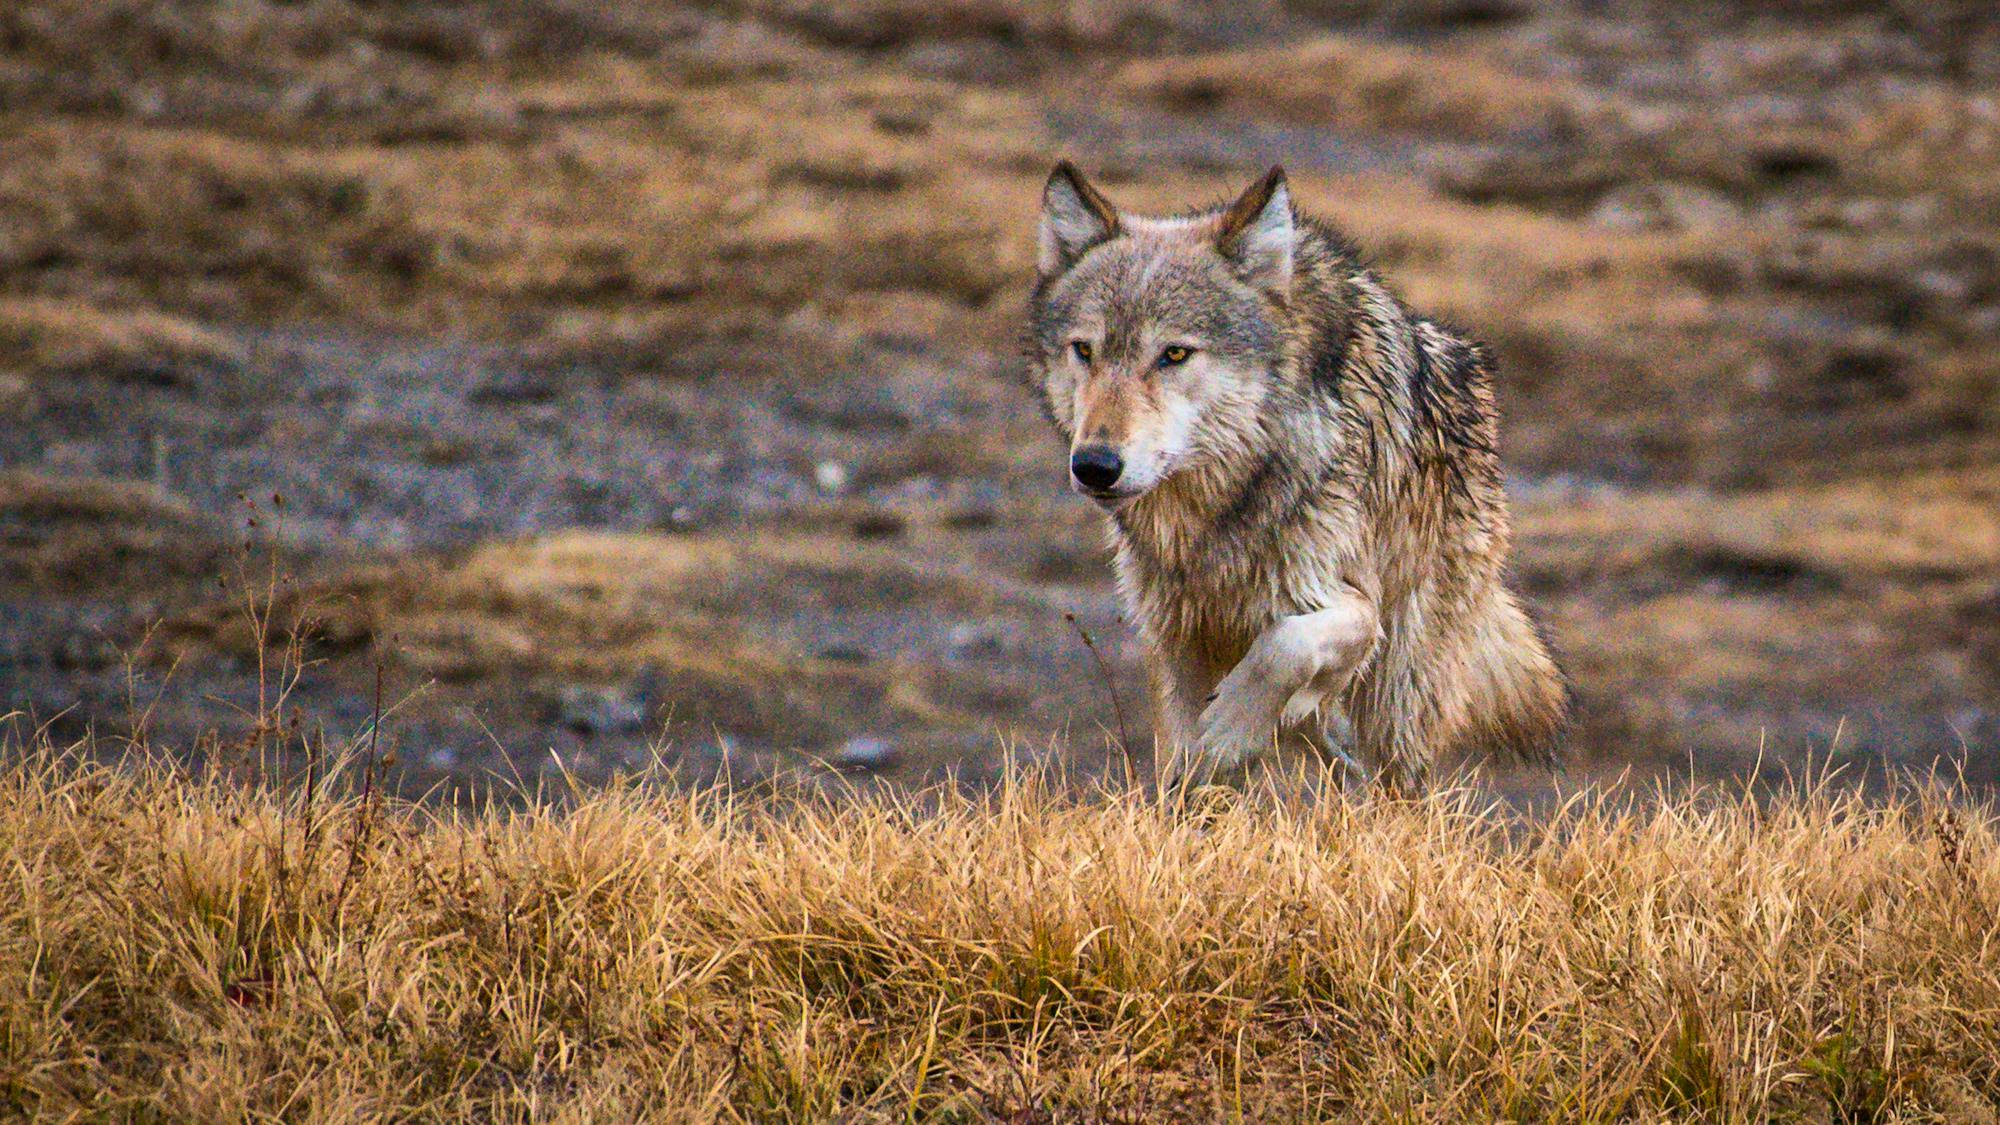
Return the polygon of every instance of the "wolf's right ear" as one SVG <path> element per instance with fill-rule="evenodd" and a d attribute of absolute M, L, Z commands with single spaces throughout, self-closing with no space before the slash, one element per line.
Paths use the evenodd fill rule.
<path fill-rule="evenodd" d="M 1232 203 L 1220 217 L 1217 247 L 1246 283 L 1273 293 L 1283 294 L 1288 288 L 1292 277 L 1295 223 L 1288 186 L 1282 167 L 1274 166 Z"/>
<path fill-rule="evenodd" d="M 1042 213 L 1039 231 L 1038 270 L 1045 278 L 1059 273 L 1075 262 L 1087 249 L 1116 235 L 1120 229 L 1117 214 L 1111 202 L 1088 183 L 1071 163 L 1062 160 L 1053 170 L 1044 189 Z"/>

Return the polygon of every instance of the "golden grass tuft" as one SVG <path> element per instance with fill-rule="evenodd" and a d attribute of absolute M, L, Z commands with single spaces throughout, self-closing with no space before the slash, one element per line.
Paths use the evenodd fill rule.
<path fill-rule="evenodd" d="M 112 310 L 81 302 L 43 298 L 0 298 L 0 371 L 26 371 L 41 375 L 84 375 L 117 378 L 170 379 L 180 367 L 226 368 L 242 361 L 241 348 L 226 337 L 178 317 L 144 309 Z"/>
<path fill-rule="evenodd" d="M 770 799 L 624 786 L 474 813 L 395 805 L 321 777 L 310 790 L 233 786 L 154 762 L 101 767 L 46 750 L 27 752 L 0 777 L 0 1104 L 30 1119 L 263 1120 L 1552 1120 L 1654 1119 L 1989 1120 L 2000 1093 L 2000 887 L 1994 821 L 1928 792 L 1873 805 L 1822 788 L 1764 804 L 1709 794 L 1630 804 L 1584 796 L 1532 821 L 1501 816 L 1462 791 L 1418 800 L 1225 798 L 1174 813 L 1134 793 L 1077 794 L 1030 775 L 983 795 Z"/>

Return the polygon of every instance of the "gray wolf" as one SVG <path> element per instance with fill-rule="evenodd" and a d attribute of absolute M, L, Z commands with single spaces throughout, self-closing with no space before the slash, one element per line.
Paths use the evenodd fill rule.
<path fill-rule="evenodd" d="M 1284 173 L 1276 167 L 1227 206 L 1156 218 L 1120 211 L 1065 161 L 1045 186 L 1027 344 L 1031 378 L 1068 449 L 1070 485 L 1108 513 L 1119 591 L 1144 643 L 1154 688 L 1161 779 L 1173 783 L 1228 776 L 1272 748 L 1301 741 L 1323 755 L 1343 755 L 1392 788 L 1421 787 L 1436 762 L 1491 753 L 1551 763 L 1567 707 L 1567 685 L 1532 620 L 1503 580 L 1511 530 L 1497 455 L 1491 360 L 1480 346 L 1406 308 L 1331 227 L 1295 212 Z"/>

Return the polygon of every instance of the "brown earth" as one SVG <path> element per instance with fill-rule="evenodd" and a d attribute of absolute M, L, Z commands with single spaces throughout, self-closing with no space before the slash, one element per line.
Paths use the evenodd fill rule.
<path fill-rule="evenodd" d="M 378 667 L 407 786 L 568 768 L 590 778 L 662 757 L 693 776 L 817 773 L 842 756 L 897 780 L 992 776 L 1004 745 L 1100 767 L 1109 734 L 1145 744 L 1143 693 L 1093 514 L 1074 503 L 1015 356 L 1038 185 L 1058 155 L 1080 160 L 1126 205 L 1163 208 L 1221 196 L 1282 160 L 1304 205 L 1343 224 L 1415 305 L 1464 325 L 1497 348 L 1520 538 L 1516 575 L 1548 621 L 1577 687 L 1579 769 L 1782 770 L 1807 753 L 1920 767 L 1946 757 L 1991 780 L 2000 740 L 2000 142 L 2000 26 L 1974 5 L 1411 2 L 1215 5 L 999 0 L 476 5 L 65 2 L 10 5 L 0 28 L 0 697 L 61 732 L 149 730 L 205 754 L 225 752 L 258 706 L 258 641 L 296 633 L 310 667 L 286 697 L 304 729 L 347 741 L 368 728 Z"/>

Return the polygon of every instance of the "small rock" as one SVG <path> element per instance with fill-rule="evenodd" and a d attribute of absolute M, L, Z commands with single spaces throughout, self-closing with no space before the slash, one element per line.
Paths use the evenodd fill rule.
<path fill-rule="evenodd" d="M 646 711 L 644 701 L 628 688 L 567 685 L 560 690 L 557 706 L 557 718 L 562 725 L 583 735 L 634 733 L 644 726 Z"/>
<path fill-rule="evenodd" d="M 947 634 L 948 650 L 953 657 L 962 658 L 999 656 L 1003 648 L 998 631 L 991 626 L 974 623 L 961 623 L 951 627 Z"/>
<path fill-rule="evenodd" d="M 833 755 L 833 763 L 843 769 L 866 770 L 880 769 L 892 764 L 896 756 L 894 746 L 888 740 L 874 736 L 857 736 L 845 742 Z"/>
<path fill-rule="evenodd" d="M 850 482 L 849 471 L 845 465 L 835 461 L 820 461 L 815 468 L 814 477 L 815 483 L 821 492 L 830 495 L 839 495 L 845 492 Z"/>

